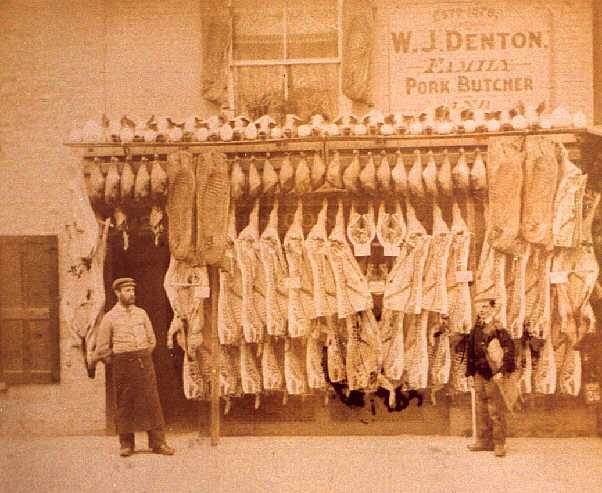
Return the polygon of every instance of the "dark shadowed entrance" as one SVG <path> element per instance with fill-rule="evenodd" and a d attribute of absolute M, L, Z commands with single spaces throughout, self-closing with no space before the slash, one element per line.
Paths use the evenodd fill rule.
<path fill-rule="evenodd" d="M 155 246 L 153 237 L 149 235 L 131 236 L 128 250 L 124 251 L 121 235 L 114 235 L 110 239 L 109 257 L 105 274 L 107 290 L 107 311 L 117 301 L 110 287 L 112 280 L 118 277 L 132 277 L 137 281 L 136 304 L 146 310 L 152 322 L 157 340 L 157 346 L 153 355 L 162 407 L 168 429 L 196 429 L 198 422 L 198 402 L 188 401 L 183 394 L 181 373 L 183 352 L 179 347 L 168 349 L 166 337 L 173 313 L 163 287 L 164 276 L 169 264 L 169 247 L 161 242 L 159 246 Z M 112 417 L 112 403 L 110 398 L 107 404 L 107 411 Z M 109 383 L 109 397 L 112 390 Z"/>

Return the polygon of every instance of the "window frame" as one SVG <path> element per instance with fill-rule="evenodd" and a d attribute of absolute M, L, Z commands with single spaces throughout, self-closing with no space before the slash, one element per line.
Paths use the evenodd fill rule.
<path fill-rule="evenodd" d="M 307 58 L 288 58 L 288 7 L 290 0 L 284 0 L 283 25 L 283 49 L 282 58 L 261 60 L 244 59 L 235 61 L 233 56 L 234 42 L 234 16 L 230 15 L 231 23 L 231 35 L 228 53 L 228 107 L 238 113 L 240 109 L 236 107 L 236 98 L 237 92 L 235 72 L 237 68 L 246 67 L 257 67 L 280 66 L 284 67 L 296 65 L 337 65 L 337 101 L 340 113 L 348 104 L 347 98 L 343 94 L 342 71 L 343 31 L 343 0 L 336 0 L 337 22 L 337 57 Z M 283 70 L 283 89 L 284 101 L 288 100 L 288 71 Z M 228 8 L 232 15 L 233 7 L 233 0 L 228 0 Z"/>

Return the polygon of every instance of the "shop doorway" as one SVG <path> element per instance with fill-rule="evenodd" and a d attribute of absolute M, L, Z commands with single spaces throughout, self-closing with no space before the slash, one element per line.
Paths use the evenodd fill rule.
<path fill-rule="evenodd" d="M 121 234 L 110 237 L 106 276 L 107 294 L 107 309 L 113 306 L 116 299 L 110 287 L 113 280 L 118 277 L 133 277 L 137 283 L 136 304 L 147 311 L 153 325 L 157 341 L 157 346 L 153 355 L 160 398 L 168 430 L 193 430 L 198 428 L 199 420 L 199 403 L 185 399 L 182 384 L 182 373 L 183 351 L 178 347 L 168 350 L 166 337 L 173 313 L 163 287 L 164 277 L 169 265 L 170 256 L 168 245 L 162 242 L 156 247 L 153 236 L 143 235 L 130 237 L 128 250 L 124 250 Z M 113 404 L 110 397 L 107 401 L 107 407 Z M 108 382 L 108 395 L 113 394 Z"/>

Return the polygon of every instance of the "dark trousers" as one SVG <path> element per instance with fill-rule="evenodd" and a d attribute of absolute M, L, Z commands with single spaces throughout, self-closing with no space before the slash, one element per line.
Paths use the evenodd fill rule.
<path fill-rule="evenodd" d="M 149 448 L 153 449 L 158 448 L 165 443 L 165 434 L 163 429 L 154 429 L 147 431 L 148 437 L 148 442 Z M 120 444 L 122 448 L 135 448 L 135 433 L 120 433 L 119 438 Z"/>
<path fill-rule="evenodd" d="M 474 378 L 474 382 L 476 403 L 476 419 L 477 439 L 478 443 L 484 444 L 505 445 L 506 429 L 505 405 L 498 387 L 493 379 L 487 380 L 477 373 Z"/>

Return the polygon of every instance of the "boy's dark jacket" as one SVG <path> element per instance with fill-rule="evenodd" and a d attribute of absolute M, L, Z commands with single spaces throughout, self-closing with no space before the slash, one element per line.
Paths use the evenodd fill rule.
<path fill-rule="evenodd" d="M 503 362 L 501 370 L 504 374 L 509 374 L 515 371 L 516 367 L 515 358 L 515 345 L 509 333 L 496 321 L 491 322 L 495 326 L 492 332 L 489 336 L 485 336 L 482 332 L 482 322 L 478 320 L 469 335 L 466 348 L 467 364 L 466 376 L 470 377 L 478 373 L 488 381 L 493 375 L 488 363 L 486 353 L 486 346 L 492 339 L 497 338 L 504 352 Z M 484 347 L 481 343 L 485 343 Z"/>

